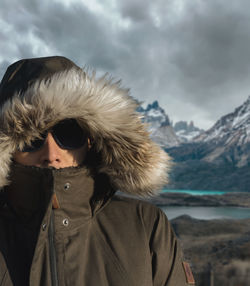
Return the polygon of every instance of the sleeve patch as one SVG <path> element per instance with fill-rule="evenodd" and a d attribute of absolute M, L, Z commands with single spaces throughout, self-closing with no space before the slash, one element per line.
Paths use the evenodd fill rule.
<path fill-rule="evenodd" d="M 189 263 L 185 262 L 182 262 L 186 277 L 186 280 L 189 285 L 195 285 L 195 281 L 190 267 Z"/>

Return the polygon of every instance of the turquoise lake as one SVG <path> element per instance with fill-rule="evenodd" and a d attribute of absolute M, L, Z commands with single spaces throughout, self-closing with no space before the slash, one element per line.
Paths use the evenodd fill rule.
<path fill-rule="evenodd" d="M 165 212 L 165 213 L 169 219 L 172 219 L 182 215 L 188 215 L 194 218 L 207 220 L 212 219 L 241 219 L 250 218 L 250 208 L 234 207 L 200 207 L 178 206 L 164 206 L 160 208 Z M 214 191 L 192 190 L 163 190 L 162 193 L 186 193 L 192 195 L 221 195 L 228 192 L 222 191 Z"/>
<path fill-rule="evenodd" d="M 162 190 L 162 193 L 185 193 L 193 195 L 220 195 L 226 193 L 228 192 L 222 191 L 215 191 L 211 190 L 207 191 L 206 189 L 206 191 L 202 190 Z"/>

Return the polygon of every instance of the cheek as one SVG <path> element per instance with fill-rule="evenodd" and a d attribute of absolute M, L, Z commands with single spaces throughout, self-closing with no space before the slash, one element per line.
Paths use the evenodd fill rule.
<path fill-rule="evenodd" d="M 72 161 L 78 165 L 82 163 L 83 163 L 84 160 L 86 156 L 88 149 L 88 147 L 86 143 L 84 146 L 76 150 L 74 150 L 70 152 L 71 154 Z"/>
<path fill-rule="evenodd" d="M 29 166 L 30 165 L 34 165 L 36 163 L 37 159 L 37 155 L 35 153 L 29 152 L 31 153 L 25 152 L 18 152 L 20 151 L 16 152 L 13 156 L 14 161 L 20 164 Z"/>

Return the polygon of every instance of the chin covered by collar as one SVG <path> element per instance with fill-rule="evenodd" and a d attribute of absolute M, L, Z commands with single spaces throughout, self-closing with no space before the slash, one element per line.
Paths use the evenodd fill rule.
<path fill-rule="evenodd" d="M 87 220 L 93 216 L 105 202 L 111 198 L 114 193 L 107 176 L 103 174 L 93 175 L 85 166 L 61 168 L 62 169 L 48 168 L 41 168 L 33 166 L 25 166 L 20 164 L 12 163 L 9 177 L 12 183 L 5 187 L 6 202 L 15 214 L 24 222 L 40 225 L 42 219 L 47 209 L 51 209 L 51 205 L 57 209 L 57 213 L 60 217 L 67 213 L 71 214 L 72 227 L 75 227 L 83 218 Z"/>
<path fill-rule="evenodd" d="M 167 183 L 167 176 L 171 163 L 167 154 L 156 144 L 150 138 L 145 126 L 141 121 L 141 117 L 136 111 L 137 103 L 129 94 L 128 90 L 121 87 L 120 82 L 115 82 L 107 76 L 97 79 L 94 73 L 89 74 L 64 57 L 48 57 L 22 60 L 10 66 L 6 72 L 0 85 L 0 182 L 0 187 L 7 185 L 11 161 L 13 154 L 18 147 L 22 147 L 24 143 L 28 143 L 41 133 L 65 118 L 75 118 L 81 127 L 89 133 L 93 142 L 88 161 L 95 169 L 95 173 L 104 173 L 108 176 L 113 187 L 127 193 L 144 196 L 155 194 Z"/>

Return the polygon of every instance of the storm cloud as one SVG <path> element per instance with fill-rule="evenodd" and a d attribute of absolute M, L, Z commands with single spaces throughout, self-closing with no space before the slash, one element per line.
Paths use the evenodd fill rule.
<path fill-rule="evenodd" d="M 2 0 L 0 12 L 0 76 L 2 76 L 7 66 L 14 61 L 23 58 L 54 55 L 65 55 L 81 66 L 86 66 L 96 69 L 99 74 L 107 72 L 117 79 L 122 79 L 124 87 L 130 87 L 132 96 L 146 104 L 158 99 L 161 106 L 165 109 L 171 120 L 193 120 L 196 125 L 203 128 L 209 128 L 221 116 L 232 111 L 246 100 L 250 92 L 249 70 L 250 66 L 250 2 L 245 0 L 229 2 L 225 0 L 212 0 L 208 1 L 194 0 L 161 0 L 149 1 L 123 0 L 81 1 L 75 0 L 61 1 L 15 0 L 11 1 Z"/>

